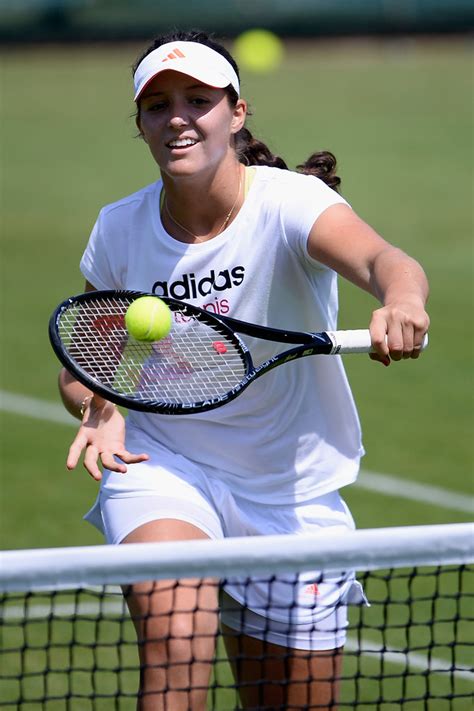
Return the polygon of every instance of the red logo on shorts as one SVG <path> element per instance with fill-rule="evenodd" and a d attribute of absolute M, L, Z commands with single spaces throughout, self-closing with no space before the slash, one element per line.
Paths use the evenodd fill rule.
<path fill-rule="evenodd" d="M 315 595 L 319 595 L 320 593 L 318 586 L 316 583 L 312 583 L 308 585 L 307 585 L 304 591 L 307 594 Z"/>

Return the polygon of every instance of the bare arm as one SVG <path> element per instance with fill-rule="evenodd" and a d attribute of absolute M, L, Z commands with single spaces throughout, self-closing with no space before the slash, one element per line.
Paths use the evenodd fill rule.
<path fill-rule="evenodd" d="M 123 417 L 114 405 L 85 387 L 72 376 L 64 367 L 59 374 L 59 389 L 61 397 L 66 409 L 75 417 L 81 420 L 81 426 L 69 450 L 67 461 L 67 469 L 74 469 L 77 465 L 82 452 L 84 451 L 84 465 L 86 469 L 94 479 L 101 480 L 102 474 L 98 464 L 99 459 L 103 466 L 112 471 L 125 473 L 127 469 L 126 465 L 148 459 L 146 453 L 136 454 L 128 452 L 125 447 L 125 422 Z M 95 290 L 93 286 L 86 281 L 86 291 Z"/>
<path fill-rule="evenodd" d="M 415 358 L 419 356 L 423 338 L 428 329 L 429 319 L 425 306 L 428 295 L 428 283 L 424 272 L 418 262 L 387 242 L 346 205 L 335 205 L 324 212 L 317 220 L 309 236 L 308 249 L 311 256 L 335 270 L 345 278 L 370 293 L 381 302 L 382 307 L 373 312 L 370 327 L 373 346 L 377 354 L 376 359 L 388 364 L 390 359 Z"/>

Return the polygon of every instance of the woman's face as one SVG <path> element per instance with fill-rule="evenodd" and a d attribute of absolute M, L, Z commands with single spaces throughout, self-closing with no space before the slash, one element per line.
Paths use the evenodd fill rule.
<path fill-rule="evenodd" d="M 223 161 L 231 159 L 235 160 L 232 137 L 244 126 L 246 111 L 246 103 L 240 99 L 235 107 L 230 106 L 225 90 L 207 86 L 189 76 L 170 70 L 161 73 L 148 85 L 139 101 L 138 127 L 162 173 L 174 178 L 194 176 L 204 172 L 214 172 Z"/>

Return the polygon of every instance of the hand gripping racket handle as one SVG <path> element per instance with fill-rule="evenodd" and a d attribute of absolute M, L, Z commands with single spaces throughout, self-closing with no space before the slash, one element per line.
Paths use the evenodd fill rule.
<path fill-rule="evenodd" d="M 374 351 L 371 342 L 370 331 L 367 329 L 361 329 L 357 330 L 351 330 L 331 331 L 327 332 L 329 337 L 333 343 L 333 348 L 330 354 L 346 354 L 369 353 Z M 426 334 L 423 340 L 421 350 L 424 350 L 428 344 L 428 335 Z"/>

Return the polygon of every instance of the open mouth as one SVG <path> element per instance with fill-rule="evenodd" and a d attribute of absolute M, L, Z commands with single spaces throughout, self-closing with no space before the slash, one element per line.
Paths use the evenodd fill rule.
<path fill-rule="evenodd" d="M 198 141 L 188 138 L 182 139 L 175 139 L 171 141 L 166 144 L 168 148 L 173 149 L 185 149 L 197 145 Z"/>

